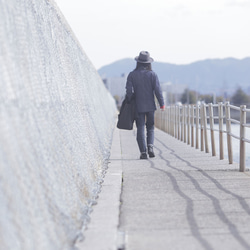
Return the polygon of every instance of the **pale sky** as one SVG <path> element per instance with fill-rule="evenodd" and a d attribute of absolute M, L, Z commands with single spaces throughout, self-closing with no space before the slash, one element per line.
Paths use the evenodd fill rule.
<path fill-rule="evenodd" d="M 124 58 L 133 58 L 138 55 L 141 50 L 148 50 L 155 61 L 179 64 L 186 64 L 200 60 L 208 59 L 234 57 L 240 59 L 250 56 L 250 0 L 69 0 L 55 0 L 79 41 L 83 49 L 97 70 L 103 66 Z"/>

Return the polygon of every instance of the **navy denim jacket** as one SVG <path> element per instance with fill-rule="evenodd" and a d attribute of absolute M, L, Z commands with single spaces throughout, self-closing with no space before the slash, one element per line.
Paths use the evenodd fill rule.
<path fill-rule="evenodd" d="M 140 69 L 135 69 L 134 71 L 130 72 L 127 78 L 126 89 L 126 93 L 129 99 L 130 98 L 132 97 L 133 93 L 135 94 L 135 98 L 137 111 L 139 113 L 148 112 L 156 110 L 155 100 L 154 95 L 155 95 L 158 101 L 160 106 L 164 106 L 164 100 L 163 98 L 161 89 L 158 78 L 155 72 L 148 70 L 143 67 L 138 68 Z"/>

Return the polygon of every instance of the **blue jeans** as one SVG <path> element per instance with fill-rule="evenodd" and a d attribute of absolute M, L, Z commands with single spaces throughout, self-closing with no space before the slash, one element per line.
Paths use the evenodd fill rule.
<path fill-rule="evenodd" d="M 147 151 L 147 145 L 153 145 L 154 141 L 154 111 L 150 111 L 152 112 L 140 113 L 138 113 L 138 118 L 136 119 L 137 133 L 137 142 L 141 153 Z M 147 137 L 145 141 L 145 124 L 147 133 L 146 135 Z"/>

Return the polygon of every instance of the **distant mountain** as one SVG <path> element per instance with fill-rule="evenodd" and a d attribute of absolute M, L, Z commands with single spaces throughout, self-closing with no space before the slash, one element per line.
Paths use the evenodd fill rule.
<path fill-rule="evenodd" d="M 211 93 L 222 94 L 226 93 L 231 95 L 239 86 L 248 93 L 250 93 L 250 57 L 240 60 L 232 58 L 220 59 L 209 59 L 184 65 L 179 65 L 159 62 L 155 62 L 151 65 L 153 69 L 158 75 L 160 83 L 171 82 L 174 84 L 186 84 L 192 90 L 196 90 L 200 93 L 207 94 Z M 108 78 L 121 76 L 123 74 L 127 74 L 135 68 L 136 63 L 134 59 L 126 58 L 128 59 L 123 59 L 102 67 L 98 71 L 102 78 Z"/>

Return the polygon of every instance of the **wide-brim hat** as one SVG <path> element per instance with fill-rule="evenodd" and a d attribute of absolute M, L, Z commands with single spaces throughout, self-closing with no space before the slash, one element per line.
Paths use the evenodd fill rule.
<path fill-rule="evenodd" d="M 151 59 L 149 52 L 145 51 L 141 51 L 139 55 L 140 56 L 135 57 L 135 60 L 140 63 L 151 63 L 155 60 L 152 58 Z"/>

